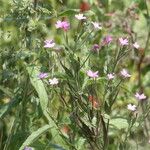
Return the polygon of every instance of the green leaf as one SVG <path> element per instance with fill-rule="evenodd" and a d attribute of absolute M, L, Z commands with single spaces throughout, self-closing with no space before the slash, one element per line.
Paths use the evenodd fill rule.
<path fill-rule="evenodd" d="M 43 83 L 39 78 L 38 80 L 38 74 L 40 73 L 37 68 L 38 67 L 27 67 L 27 70 L 29 74 L 31 83 L 37 92 L 40 100 L 40 104 L 43 111 L 43 112 L 47 109 L 48 101 L 48 96 Z"/>
<path fill-rule="evenodd" d="M 128 126 L 128 123 L 126 119 L 119 118 L 115 118 L 110 120 L 110 125 L 111 125 L 120 130 L 120 129 L 124 129 L 128 128 L 129 124 Z"/>
<path fill-rule="evenodd" d="M 61 64 L 63 68 L 65 71 L 65 72 L 68 76 L 69 77 L 73 78 L 73 74 L 72 74 L 71 70 L 70 70 L 62 64 Z"/>
<path fill-rule="evenodd" d="M 74 56 L 70 55 L 69 58 L 71 66 L 74 70 L 75 73 L 78 73 L 80 69 L 80 60 L 76 60 L 77 58 L 75 60 Z M 79 58 L 78 57 L 78 59 L 79 59 Z"/>
<path fill-rule="evenodd" d="M 85 139 L 81 137 L 79 138 L 78 139 L 75 145 L 77 146 L 75 147 L 79 150 L 83 150 L 84 148 L 84 144 L 86 140 L 87 139 Z"/>
<path fill-rule="evenodd" d="M 0 90 L 5 94 L 10 97 L 13 97 L 13 93 L 11 92 L 9 88 L 6 88 L 0 85 Z"/>
<path fill-rule="evenodd" d="M 51 125 L 51 126 L 55 126 L 56 128 L 56 125 L 52 119 L 49 115 L 47 111 L 48 103 L 48 96 L 45 88 L 43 82 L 39 79 L 38 78 L 38 74 L 41 72 L 39 72 L 37 67 L 33 66 L 29 66 L 28 65 L 27 70 L 29 74 L 31 83 L 35 89 L 38 94 L 38 96 L 40 100 L 40 105 L 44 115 L 47 119 Z"/>
<path fill-rule="evenodd" d="M 0 118 L 6 113 L 9 107 L 9 105 L 7 103 L 6 105 L 2 105 L 0 108 Z"/>
<path fill-rule="evenodd" d="M 39 137 L 45 132 L 51 128 L 51 126 L 50 125 L 46 125 L 40 128 L 36 131 L 31 134 L 25 141 L 19 149 L 19 150 L 23 150 L 25 147 L 30 145 L 31 144 Z"/>
<path fill-rule="evenodd" d="M 52 12 L 47 9 L 42 7 L 40 7 L 40 10 L 44 13 L 42 14 L 46 14 L 50 15 L 51 13 Z"/>
<path fill-rule="evenodd" d="M 57 15 L 60 17 L 61 16 L 68 16 L 73 15 L 77 13 L 79 13 L 79 9 L 69 9 L 65 11 L 64 11 Z"/>

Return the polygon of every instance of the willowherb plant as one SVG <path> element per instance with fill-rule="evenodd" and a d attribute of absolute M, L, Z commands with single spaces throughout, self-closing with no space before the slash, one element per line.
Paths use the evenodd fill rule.
<path fill-rule="evenodd" d="M 48 149 L 75 150 L 101 150 L 118 149 L 122 150 L 137 149 L 145 142 L 148 149 L 149 133 L 149 114 L 150 110 L 148 85 L 143 82 L 145 78 L 142 75 L 142 64 L 144 64 L 144 58 L 149 47 L 150 28 L 148 27 L 148 35 L 146 36 L 145 49 L 143 50 L 139 40 L 131 29 L 130 21 L 134 22 L 132 18 L 143 3 L 144 5 L 144 10 L 148 26 L 150 16 L 147 1 L 132 2 L 139 5 L 139 6 L 133 5 L 133 8 L 128 8 L 122 18 L 117 14 L 109 14 L 109 9 L 120 6 L 111 5 L 105 2 L 93 1 L 89 4 L 85 2 L 81 3 L 80 10 L 71 9 L 60 12 L 55 6 L 61 7 L 65 2 L 52 2 L 51 6 L 45 4 L 41 1 L 36 1 L 25 0 L 11 2 L 11 13 L 4 16 L 1 29 L 4 35 L 11 29 L 7 23 L 8 29 L 3 26 L 12 16 L 16 21 L 11 20 L 12 26 L 16 26 L 18 33 L 18 37 L 12 36 L 7 42 L 2 35 L 1 54 L 1 70 L 2 76 L 0 89 L 2 93 L 1 99 L 0 116 L 3 120 L 2 125 L 6 127 L 7 131 L 2 130 L 2 134 L 0 134 L 1 148 L 5 150 L 10 149 L 17 150 Z M 108 25 L 114 19 L 116 19 L 114 25 Z M 101 15 L 100 7 L 105 13 Z M 142 141 L 140 135 L 144 136 L 144 141 Z M 68 5 L 75 2 L 66 2 Z M 49 20 L 44 22 L 45 18 Z M 125 22 L 121 22 L 123 18 Z"/>

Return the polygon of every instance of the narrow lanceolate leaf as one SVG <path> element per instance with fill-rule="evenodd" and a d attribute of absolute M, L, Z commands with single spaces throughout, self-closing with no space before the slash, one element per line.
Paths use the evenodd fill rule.
<path fill-rule="evenodd" d="M 37 68 L 35 67 L 27 67 L 27 68 L 30 78 L 31 83 L 37 92 L 40 99 L 40 104 L 43 111 L 46 109 L 47 109 L 48 101 L 48 96 L 43 83 L 39 78 L 38 80 L 38 76 L 39 72 Z"/>
<path fill-rule="evenodd" d="M 39 73 L 40 73 L 37 67 L 33 66 L 35 67 L 31 66 L 29 66 L 28 65 L 27 70 L 29 74 L 31 83 L 35 89 L 38 94 L 38 95 L 40 102 L 41 108 L 44 115 L 47 119 L 49 123 L 49 127 L 53 128 L 51 129 L 51 133 L 54 138 L 55 137 L 56 140 L 60 142 L 58 143 L 63 143 L 64 145 L 64 141 L 60 135 L 59 132 L 58 128 L 54 121 L 47 111 L 48 103 L 48 96 L 45 88 L 43 82 L 39 79 L 38 78 Z"/>
<path fill-rule="evenodd" d="M 25 141 L 19 149 L 20 150 L 22 150 L 27 146 L 31 144 L 39 137 L 45 132 L 51 128 L 51 126 L 50 125 L 46 125 L 40 128 L 36 131 L 31 134 Z"/>
<path fill-rule="evenodd" d="M 79 11 L 78 9 L 69 9 L 67 10 L 66 10 L 58 14 L 59 18 L 61 16 L 68 16 L 73 15 L 80 12 Z"/>
<path fill-rule="evenodd" d="M 3 116 L 7 111 L 9 107 L 9 105 L 5 104 L 7 105 L 2 105 L 4 106 L 0 107 L 0 118 L 4 117 Z"/>
<path fill-rule="evenodd" d="M 47 119 L 51 125 L 51 126 L 55 126 L 56 127 L 55 123 L 54 122 L 47 112 L 48 100 L 48 96 L 45 88 L 43 82 L 39 79 L 38 78 L 39 71 L 38 71 L 37 67 L 29 66 L 31 67 L 27 67 L 28 72 L 30 77 L 31 84 L 32 84 L 38 94 L 40 100 L 40 104 L 44 115 Z"/>

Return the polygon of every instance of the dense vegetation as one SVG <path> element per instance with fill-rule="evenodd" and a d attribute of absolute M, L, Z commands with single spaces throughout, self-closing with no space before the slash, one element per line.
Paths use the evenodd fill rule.
<path fill-rule="evenodd" d="M 150 81 L 150 0 L 42 0 L 1 0 L 0 3 L 0 149 L 5 150 L 131 150 L 146 150 L 150 149 Z"/>

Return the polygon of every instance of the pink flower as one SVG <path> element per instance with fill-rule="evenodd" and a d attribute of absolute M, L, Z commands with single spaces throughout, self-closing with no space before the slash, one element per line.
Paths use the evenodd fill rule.
<path fill-rule="evenodd" d="M 144 93 L 140 94 L 137 92 L 136 92 L 135 96 L 138 100 L 142 100 L 146 99 L 146 95 L 145 97 Z"/>
<path fill-rule="evenodd" d="M 59 82 L 57 78 L 52 78 L 54 79 L 49 79 L 50 86 L 51 85 L 57 85 Z"/>
<path fill-rule="evenodd" d="M 114 73 L 110 73 L 108 74 L 107 75 L 107 76 L 109 80 L 114 79 L 115 75 Z"/>
<path fill-rule="evenodd" d="M 48 77 L 48 74 L 46 73 L 41 72 L 38 76 L 38 78 L 43 79 Z"/>
<path fill-rule="evenodd" d="M 53 40 L 45 40 L 44 43 L 45 43 L 44 47 L 47 48 L 51 48 L 55 46 L 55 44 Z"/>
<path fill-rule="evenodd" d="M 128 45 L 128 39 L 119 38 L 120 45 L 124 46 L 127 45 Z"/>
<path fill-rule="evenodd" d="M 70 26 L 69 22 L 65 21 L 59 21 L 61 20 L 57 21 L 55 25 L 58 30 L 59 28 L 65 30 L 63 31 L 67 31 L 70 27 Z"/>
<path fill-rule="evenodd" d="M 93 25 L 95 29 L 101 30 L 102 29 L 101 25 L 97 22 L 92 22 Z"/>
<path fill-rule="evenodd" d="M 87 17 L 83 16 L 83 14 L 77 14 L 79 15 L 75 15 L 75 19 L 76 18 L 79 20 L 85 20 L 86 18 Z"/>
<path fill-rule="evenodd" d="M 138 43 L 136 41 L 133 45 L 134 48 L 138 49 L 140 47 Z"/>
<path fill-rule="evenodd" d="M 106 45 L 111 43 L 112 39 L 113 38 L 109 35 L 107 35 L 103 40 L 103 45 Z"/>
<path fill-rule="evenodd" d="M 93 51 L 98 51 L 100 47 L 98 44 L 94 44 L 93 47 Z"/>
<path fill-rule="evenodd" d="M 136 106 L 131 104 L 128 104 L 127 107 L 127 109 L 132 111 L 136 111 Z"/>
<path fill-rule="evenodd" d="M 124 78 L 128 78 L 131 77 L 131 76 L 126 69 L 122 69 L 120 72 L 121 74 Z"/>
<path fill-rule="evenodd" d="M 98 76 L 98 71 L 94 72 L 90 70 L 88 70 L 87 73 L 88 76 L 92 78 L 97 78 Z"/>
<path fill-rule="evenodd" d="M 32 150 L 32 148 L 30 147 L 25 147 L 24 150 Z"/>

